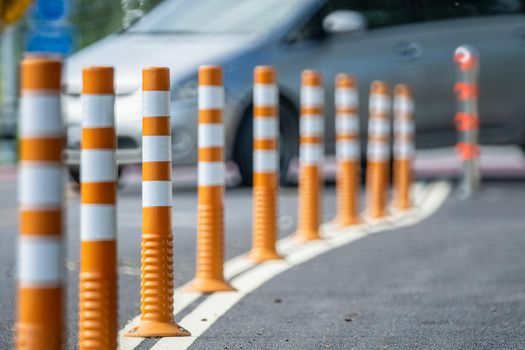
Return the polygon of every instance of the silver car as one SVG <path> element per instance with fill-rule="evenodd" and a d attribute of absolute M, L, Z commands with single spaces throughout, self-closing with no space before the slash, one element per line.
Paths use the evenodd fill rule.
<path fill-rule="evenodd" d="M 80 133 L 81 67 L 93 65 L 113 65 L 116 69 L 116 110 L 118 141 L 118 160 L 121 165 L 141 162 L 141 68 L 149 66 L 169 66 L 171 73 L 173 156 L 174 165 L 195 164 L 197 159 L 197 67 L 202 64 L 220 64 L 224 70 L 226 97 L 225 119 L 226 129 L 226 157 L 237 164 L 245 184 L 250 183 L 252 171 L 252 70 L 257 65 L 271 65 L 277 68 L 280 91 L 280 168 L 286 170 L 298 152 L 299 81 L 302 69 L 316 69 L 324 74 L 326 90 L 326 152 L 333 155 L 335 147 L 333 92 L 334 76 L 341 71 L 356 75 L 360 84 L 360 107 L 362 135 L 366 136 L 367 96 L 370 81 L 380 79 L 392 84 L 404 81 L 414 89 L 417 106 L 417 146 L 421 148 L 454 145 L 456 137 L 453 120 L 456 106 L 453 91 L 456 74 L 452 58 L 455 47 L 467 43 L 477 48 L 481 58 L 480 89 L 481 143 L 525 145 L 525 25 L 525 0 L 190 0 L 169 0 L 160 4 L 140 21 L 127 30 L 110 36 L 76 53 L 67 60 L 63 101 L 68 128 L 68 160 L 73 175 L 78 176 Z"/>

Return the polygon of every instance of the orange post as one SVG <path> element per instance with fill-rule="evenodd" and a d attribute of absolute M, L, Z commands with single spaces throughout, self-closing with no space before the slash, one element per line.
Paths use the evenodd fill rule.
<path fill-rule="evenodd" d="M 81 244 L 79 302 L 79 349 L 113 350 L 117 348 L 118 321 L 117 316 L 117 260 L 116 237 L 116 169 L 115 154 L 116 140 L 114 124 L 114 108 L 113 67 L 90 67 L 83 70 L 82 102 L 83 106 L 81 153 Z"/>
<path fill-rule="evenodd" d="M 141 315 L 139 325 L 125 335 L 130 337 L 175 336 L 188 336 L 191 334 L 175 322 L 173 312 L 173 241 L 172 230 L 172 190 L 171 173 L 172 169 L 170 111 L 170 81 L 169 68 L 153 67 L 144 69 L 142 74 L 143 106 L 142 133 L 142 234 L 141 257 Z"/>
<path fill-rule="evenodd" d="M 272 67 L 260 66 L 254 69 L 254 90 L 253 95 L 254 107 L 253 111 L 254 115 L 254 141 L 253 145 L 254 151 L 253 172 L 253 232 L 252 249 L 249 256 L 252 260 L 258 263 L 270 260 L 283 259 L 276 251 L 276 241 L 278 233 L 277 224 L 278 169 L 278 142 L 279 130 L 278 107 L 278 90 L 275 71 Z"/>
<path fill-rule="evenodd" d="M 360 223 L 358 211 L 359 205 L 360 163 L 361 159 L 359 133 L 358 98 L 357 85 L 354 78 L 346 74 L 340 74 L 336 77 L 335 88 L 336 122 L 336 147 L 337 169 L 336 188 L 337 186 L 337 215 L 334 221 L 337 224 L 344 227 Z"/>
<path fill-rule="evenodd" d="M 64 128 L 61 116 L 60 105 L 61 61 L 42 58 L 26 58 L 21 65 L 21 97 L 20 124 L 21 148 L 19 174 L 19 210 L 20 230 L 18 258 L 18 297 L 16 335 L 16 349 L 58 350 L 63 348 L 63 270 L 64 272 L 62 235 L 63 217 L 62 211 L 63 201 L 64 171 L 61 159 L 64 142 Z"/>
<path fill-rule="evenodd" d="M 199 145 L 198 176 L 198 207 L 196 276 L 187 290 L 191 291 L 209 293 L 220 291 L 231 291 L 235 289 L 224 279 L 223 271 L 224 259 L 224 178 L 225 174 L 224 153 L 224 128 L 223 124 L 224 92 L 222 74 L 222 68 L 217 66 L 200 66 L 199 71 L 199 132 L 198 141 Z"/>
<path fill-rule="evenodd" d="M 381 218 L 386 215 L 387 193 L 389 177 L 390 143 L 390 122 L 389 118 L 390 110 L 390 103 L 389 88 L 384 82 L 374 81 L 371 85 L 369 108 L 368 141 L 367 152 L 367 173 L 366 181 L 367 201 L 366 214 L 368 218 L 375 219 Z"/>
<path fill-rule="evenodd" d="M 399 210 L 404 210 L 408 209 L 412 206 L 411 199 L 412 169 L 412 161 L 414 153 L 414 129 L 415 129 L 413 117 L 414 111 L 414 104 L 411 91 L 407 85 L 399 84 L 394 88 L 394 185 L 394 207 Z"/>
<path fill-rule="evenodd" d="M 322 239 L 319 228 L 322 217 L 321 201 L 323 189 L 322 165 L 324 153 L 324 146 L 323 142 L 324 136 L 324 94 L 322 78 L 319 73 L 311 70 L 307 70 L 302 72 L 301 81 L 301 106 L 300 129 L 300 165 L 298 197 L 299 204 L 298 217 L 298 229 L 294 237 L 301 241 L 309 241 Z"/>

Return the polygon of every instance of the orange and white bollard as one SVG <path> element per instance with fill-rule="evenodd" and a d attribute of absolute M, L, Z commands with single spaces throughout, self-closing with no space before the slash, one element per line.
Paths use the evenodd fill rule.
<path fill-rule="evenodd" d="M 278 173 L 278 151 L 279 121 L 278 116 L 279 102 L 276 72 L 272 67 L 260 66 L 254 69 L 254 90 L 253 95 L 254 107 L 253 111 L 254 115 L 254 141 L 253 145 L 254 151 L 253 172 L 253 238 L 252 249 L 249 256 L 252 260 L 259 263 L 265 261 L 283 259 L 276 251 L 276 242 L 278 234 L 277 219 Z"/>
<path fill-rule="evenodd" d="M 371 85 L 369 107 L 368 142 L 367 151 L 367 163 L 366 186 L 367 195 L 366 202 L 366 217 L 373 219 L 378 219 L 386 216 L 388 182 L 389 178 L 390 143 L 390 113 L 391 105 L 390 101 L 389 88 L 385 82 L 375 81 Z"/>
<path fill-rule="evenodd" d="M 394 158 L 394 208 L 398 210 L 404 210 L 409 209 L 412 205 L 411 200 L 412 168 L 412 164 L 414 153 L 414 134 L 415 128 L 413 116 L 414 114 L 414 104 L 411 91 L 407 85 L 399 84 L 394 88 L 394 101 L 393 105 L 394 115 L 394 144 L 393 148 Z"/>
<path fill-rule="evenodd" d="M 116 139 L 114 124 L 114 71 L 112 67 L 90 67 L 83 70 L 82 102 L 83 107 L 82 124 L 81 157 L 81 215 L 80 219 L 81 243 L 79 301 L 79 349 L 116 349 L 118 325 L 117 312 L 117 266 L 116 221 L 117 173 L 115 157 Z"/>
<path fill-rule="evenodd" d="M 301 105 L 300 128 L 300 158 L 298 206 L 298 229 L 294 237 L 301 241 L 309 241 L 322 239 L 320 232 L 320 225 L 322 218 L 322 208 L 321 203 L 323 188 L 322 164 L 324 157 L 324 93 L 322 77 L 318 72 L 310 70 L 304 70 L 301 77 Z"/>
<path fill-rule="evenodd" d="M 160 67 L 145 68 L 142 75 L 143 105 L 142 134 L 142 233 L 141 256 L 141 313 L 139 325 L 125 336 L 132 337 L 173 336 L 187 336 L 191 334 L 175 322 L 173 312 L 173 241 L 172 230 L 172 170 L 170 108 L 170 82 L 169 69 Z"/>
<path fill-rule="evenodd" d="M 21 99 L 20 128 L 21 144 L 19 184 L 20 228 L 18 259 L 18 300 L 16 334 L 16 349 L 29 349 L 56 350 L 63 348 L 63 280 L 64 276 L 62 235 L 63 225 L 63 213 L 64 171 L 61 157 L 64 144 L 64 130 L 60 106 L 61 62 L 57 60 L 41 58 L 27 58 L 21 63 Z"/>
<path fill-rule="evenodd" d="M 360 170 L 361 155 L 360 150 L 359 127 L 358 104 L 358 95 L 357 84 L 354 78 L 347 74 L 339 74 L 336 78 L 335 86 L 336 132 L 336 147 L 337 169 L 336 187 L 337 193 L 337 215 L 334 221 L 337 225 L 344 227 L 360 223 L 358 210 L 359 206 Z"/>
<path fill-rule="evenodd" d="M 222 68 L 218 66 L 200 66 L 199 71 L 199 129 L 198 141 L 199 145 L 198 176 L 198 207 L 196 276 L 187 290 L 191 291 L 209 293 L 221 291 L 231 291 L 235 289 L 224 279 L 223 269 L 224 265 L 224 197 L 225 175 L 223 110 L 225 102 L 222 73 Z"/>
<path fill-rule="evenodd" d="M 462 162 L 463 172 L 462 176 L 461 189 L 463 196 L 468 197 L 478 190 L 480 186 L 481 178 L 479 166 L 479 120 L 477 100 L 479 92 L 478 85 L 479 63 L 479 56 L 475 48 L 467 45 L 464 45 L 457 48 L 454 56 L 454 60 L 458 67 L 458 74 L 459 80 L 455 85 L 454 90 L 457 96 L 458 104 L 458 111 L 455 118 L 460 141 L 457 144 L 457 149 Z"/>

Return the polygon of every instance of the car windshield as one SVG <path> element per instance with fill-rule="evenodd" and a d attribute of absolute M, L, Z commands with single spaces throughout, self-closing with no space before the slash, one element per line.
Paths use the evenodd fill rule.
<path fill-rule="evenodd" d="M 192 34 L 207 33 L 215 34 L 230 33 L 243 33 L 256 34 L 268 32 L 281 24 L 301 7 L 308 2 L 304 0 L 193 0 L 171 0 L 160 5 L 133 26 L 128 29 L 128 33 L 183 33 Z"/>

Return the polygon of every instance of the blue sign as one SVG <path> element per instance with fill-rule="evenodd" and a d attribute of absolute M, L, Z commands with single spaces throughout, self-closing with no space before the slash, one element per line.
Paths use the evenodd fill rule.
<path fill-rule="evenodd" d="M 49 53 L 63 55 L 68 55 L 74 50 L 75 44 L 75 33 L 74 29 L 68 20 L 70 4 L 68 0 L 36 0 L 34 5 L 28 16 L 28 23 L 29 29 L 26 41 L 26 49 L 28 52 Z"/>

